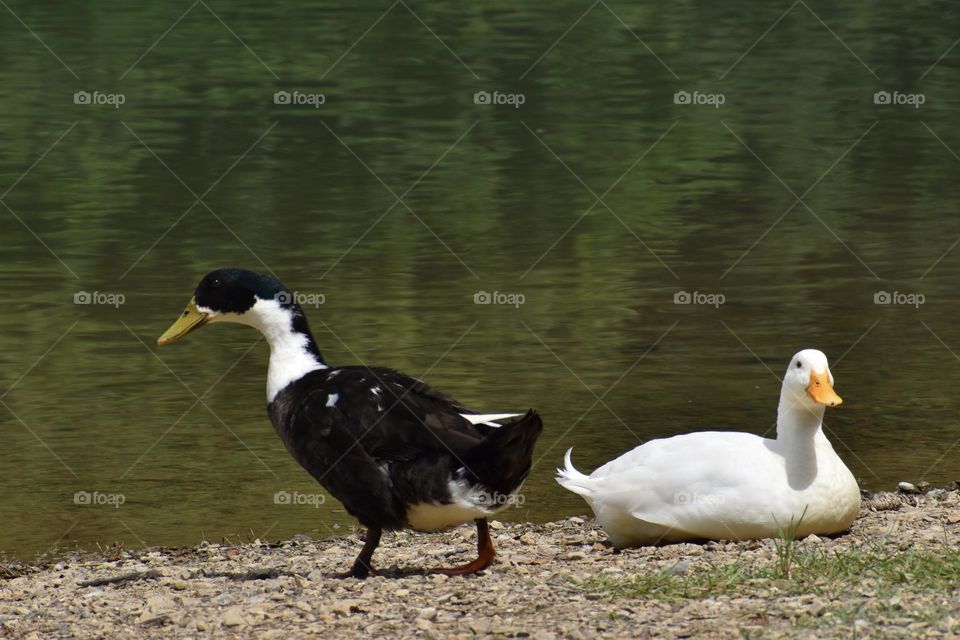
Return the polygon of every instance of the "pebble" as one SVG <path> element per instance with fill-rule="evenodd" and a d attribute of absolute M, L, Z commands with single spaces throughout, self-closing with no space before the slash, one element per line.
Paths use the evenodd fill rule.
<path fill-rule="evenodd" d="M 520 536 L 520 541 L 525 544 L 530 545 L 536 545 L 538 542 L 538 537 L 532 533 L 528 532 Z"/>
<path fill-rule="evenodd" d="M 164 594 L 152 596 L 146 600 L 146 609 L 154 612 L 171 610 L 177 607 L 177 604 L 171 596 Z"/>
<path fill-rule="evenodd" d="M 359 610 L 359 604 L 357 600 L 351 600 L 343 600 L 334 602 L 327 607 L 330 612 L 343 616 L 348 616 L 353 610 Z"/>
<path fill-rule="evenodd" d="M 221 623 L 226 627 L 238 627 L 248 623 L 242 608 L 238 606 L 226 608 L 221 615 Z"/>
<path fill-rule="evenodd" d="M 689 572 L 692 567 L 692 562 L 688 560 L 681 560 L 669 566 L 664 570 L 666 574 L 675 575 L 683 575 Z"/>
<path fill-rule="evenodd" d="M 917 494 L 921 491 L 913 484 L 905 481 L 898 483 L 898 490 L 903 493 L 908 494 Z"/>

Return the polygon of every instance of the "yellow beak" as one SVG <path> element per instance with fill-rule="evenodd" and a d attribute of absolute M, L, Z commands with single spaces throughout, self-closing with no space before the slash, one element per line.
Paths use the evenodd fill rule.
<path fill-rule="evenodd" d="M 832 407 L 842 404 L 842 399 L 834 390 L 829 380 L 829 375 L 826 371 L 822 373 L 817 373 L 811 370 L 810 379 L 806 392 L 811 399 L 820 404 Z"/>
<path fill-rule="evenodd" d="M 160 337 L 157 342 L 160 347 L 177 341 L 189 333 L 203 326 L 208 320 L 207 314 L 199 312 L 196 306 L 195 299 L 191 298 L 186 308 L 176 322 L 173 323 Z"/>

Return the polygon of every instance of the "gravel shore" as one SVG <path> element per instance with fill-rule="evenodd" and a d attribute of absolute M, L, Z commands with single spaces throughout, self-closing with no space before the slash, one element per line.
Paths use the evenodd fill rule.
<path fill-rule="evenodd" d="M 366 636 L 438 638 L 809 637 L 956 637 L 960 632 L 960 579 L 948 570 L 960 544 L 960 492 L 938 488 L 925 494 L 883 493 L 868 499 L 850 532 L 829 540 L 812 536 L 787 548 L 775 541 L 670 545 L 613 552 L 591 517 L 577 517 L 545 524 L 491 524 L 499 558 L 490 569 L 476 576 L 451 578 L 418 573 L 418 569 L 458 564 L 474 558 L 476 530 L 469 525 L 443 534 L 401 533 L 386 535 L 374 559 L 383 574 L 363 581 L 330 577 L 348 567 L 362 544 L 360 535 L 316 540 L 304 535 L 278 544 L 259 541 L 241 545 L 205 543 L 193 548 L 118 550 L 94 555 L 70 553 L 50 562 L 0 565 L 0 637 L 178 638 L 182 637 L 353 638 Z"/>

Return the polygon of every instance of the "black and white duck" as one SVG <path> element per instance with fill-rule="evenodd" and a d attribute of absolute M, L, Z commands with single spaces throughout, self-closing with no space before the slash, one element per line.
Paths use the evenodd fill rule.
<path fill-rule="evenodd" d="M 308 326 L 307 319 L 291 293 L 275 277 L 237 268 L 226 268 L 205 275 L 179 319 L 158 340 L 159 346 L 173 343 L 206 324 L 223 321 L 246 324 L 259 330 L 271 346 L 267 380 L 267 411 L 272 424 L 293 457 L 367 529 L 366 542 L 346 576 L 365 577 L 372 571 L 371 560 L 384 530 L 410 529 L 435 532 L 474 520 L 478 533 L 478 559 L 458 567 L 433 570 L 448 575 L 471 574 L 489 567 L 495 554 L 486 519 L 512 502 L 530 470 L 534 445 L 543 428 L 540 417 L 532 410 L 522 414 L 478 414 L 420 380 L 387 368 L 360 366 L 332 366 L 325 362 Z"/>

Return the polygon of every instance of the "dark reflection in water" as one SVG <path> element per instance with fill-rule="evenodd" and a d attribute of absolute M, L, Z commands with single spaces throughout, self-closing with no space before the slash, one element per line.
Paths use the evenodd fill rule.
<path fill-rule="evenodd" d="M 902 478 L 943 483 L 960 478 L 956 454 L 960 331 L 953 285 L 960 267 L 958 196 L 956 51 L 934 64 L 960 32 L 957 8 L 947 3 L 874 7 L 796 6 L 762 38 L 786 7 L 629 4 L 515 6 L 511 3 L 310 6 L 249 3 L 139 6 L 18 3 L 9 6 L 63 62 L 11 17 L 0 25 L 0 190 L 0 241 L 5 310 L 0 316 L 0 482 L 0 550 L 26 557 L 56 545 L 197 543 L 202 537 L 324 535 L 354 524 L 336 503 L 277 504 L 275 493 L 323 494 L 286 454 L 264 415 L 266 346 L 244 327 L 212 327 L 162 351 L 153 346 L 206 271 L 227 264 L 272 271 L 293 289 L 325 301 L 307 312 L 330 362 L 380 364 L 417 374 L 482 411 L 540 409 L 547 424 L 522 504 L 504 516 L 543 521 L 587 510 L 583 502 L 555 485 L 551 474 L 568 446 L 586 470 L 647 439 L 709 427 L 767 433 L 774 424 L 780 372 L 797 349 L 818 346 L 830 355 L 844 407 L 828 412 L 827 426 L 835 446 L 866 488 L 887 488 Z M 479 291 L 523 295 L 523 305 L 475 305 Z M 924 105 L 874 104 L 877 91 L 924 96 Z M 680 291 L 723 296 L 722 306 L 674 304 Z M 278 91 L 324 96 L 323 105 L 274 103 Z M 523 105 L 474 103 L 477 91 L 522 96 Z M 722 106 L 674 103 L 677 94 L 724 96 Z M 75 92 L 88 92 L 91 102 L 122 94 L 123 105 L 75 104 Z M 108 304 L 73 304 L 77 292 L 97 293 Z"/>

